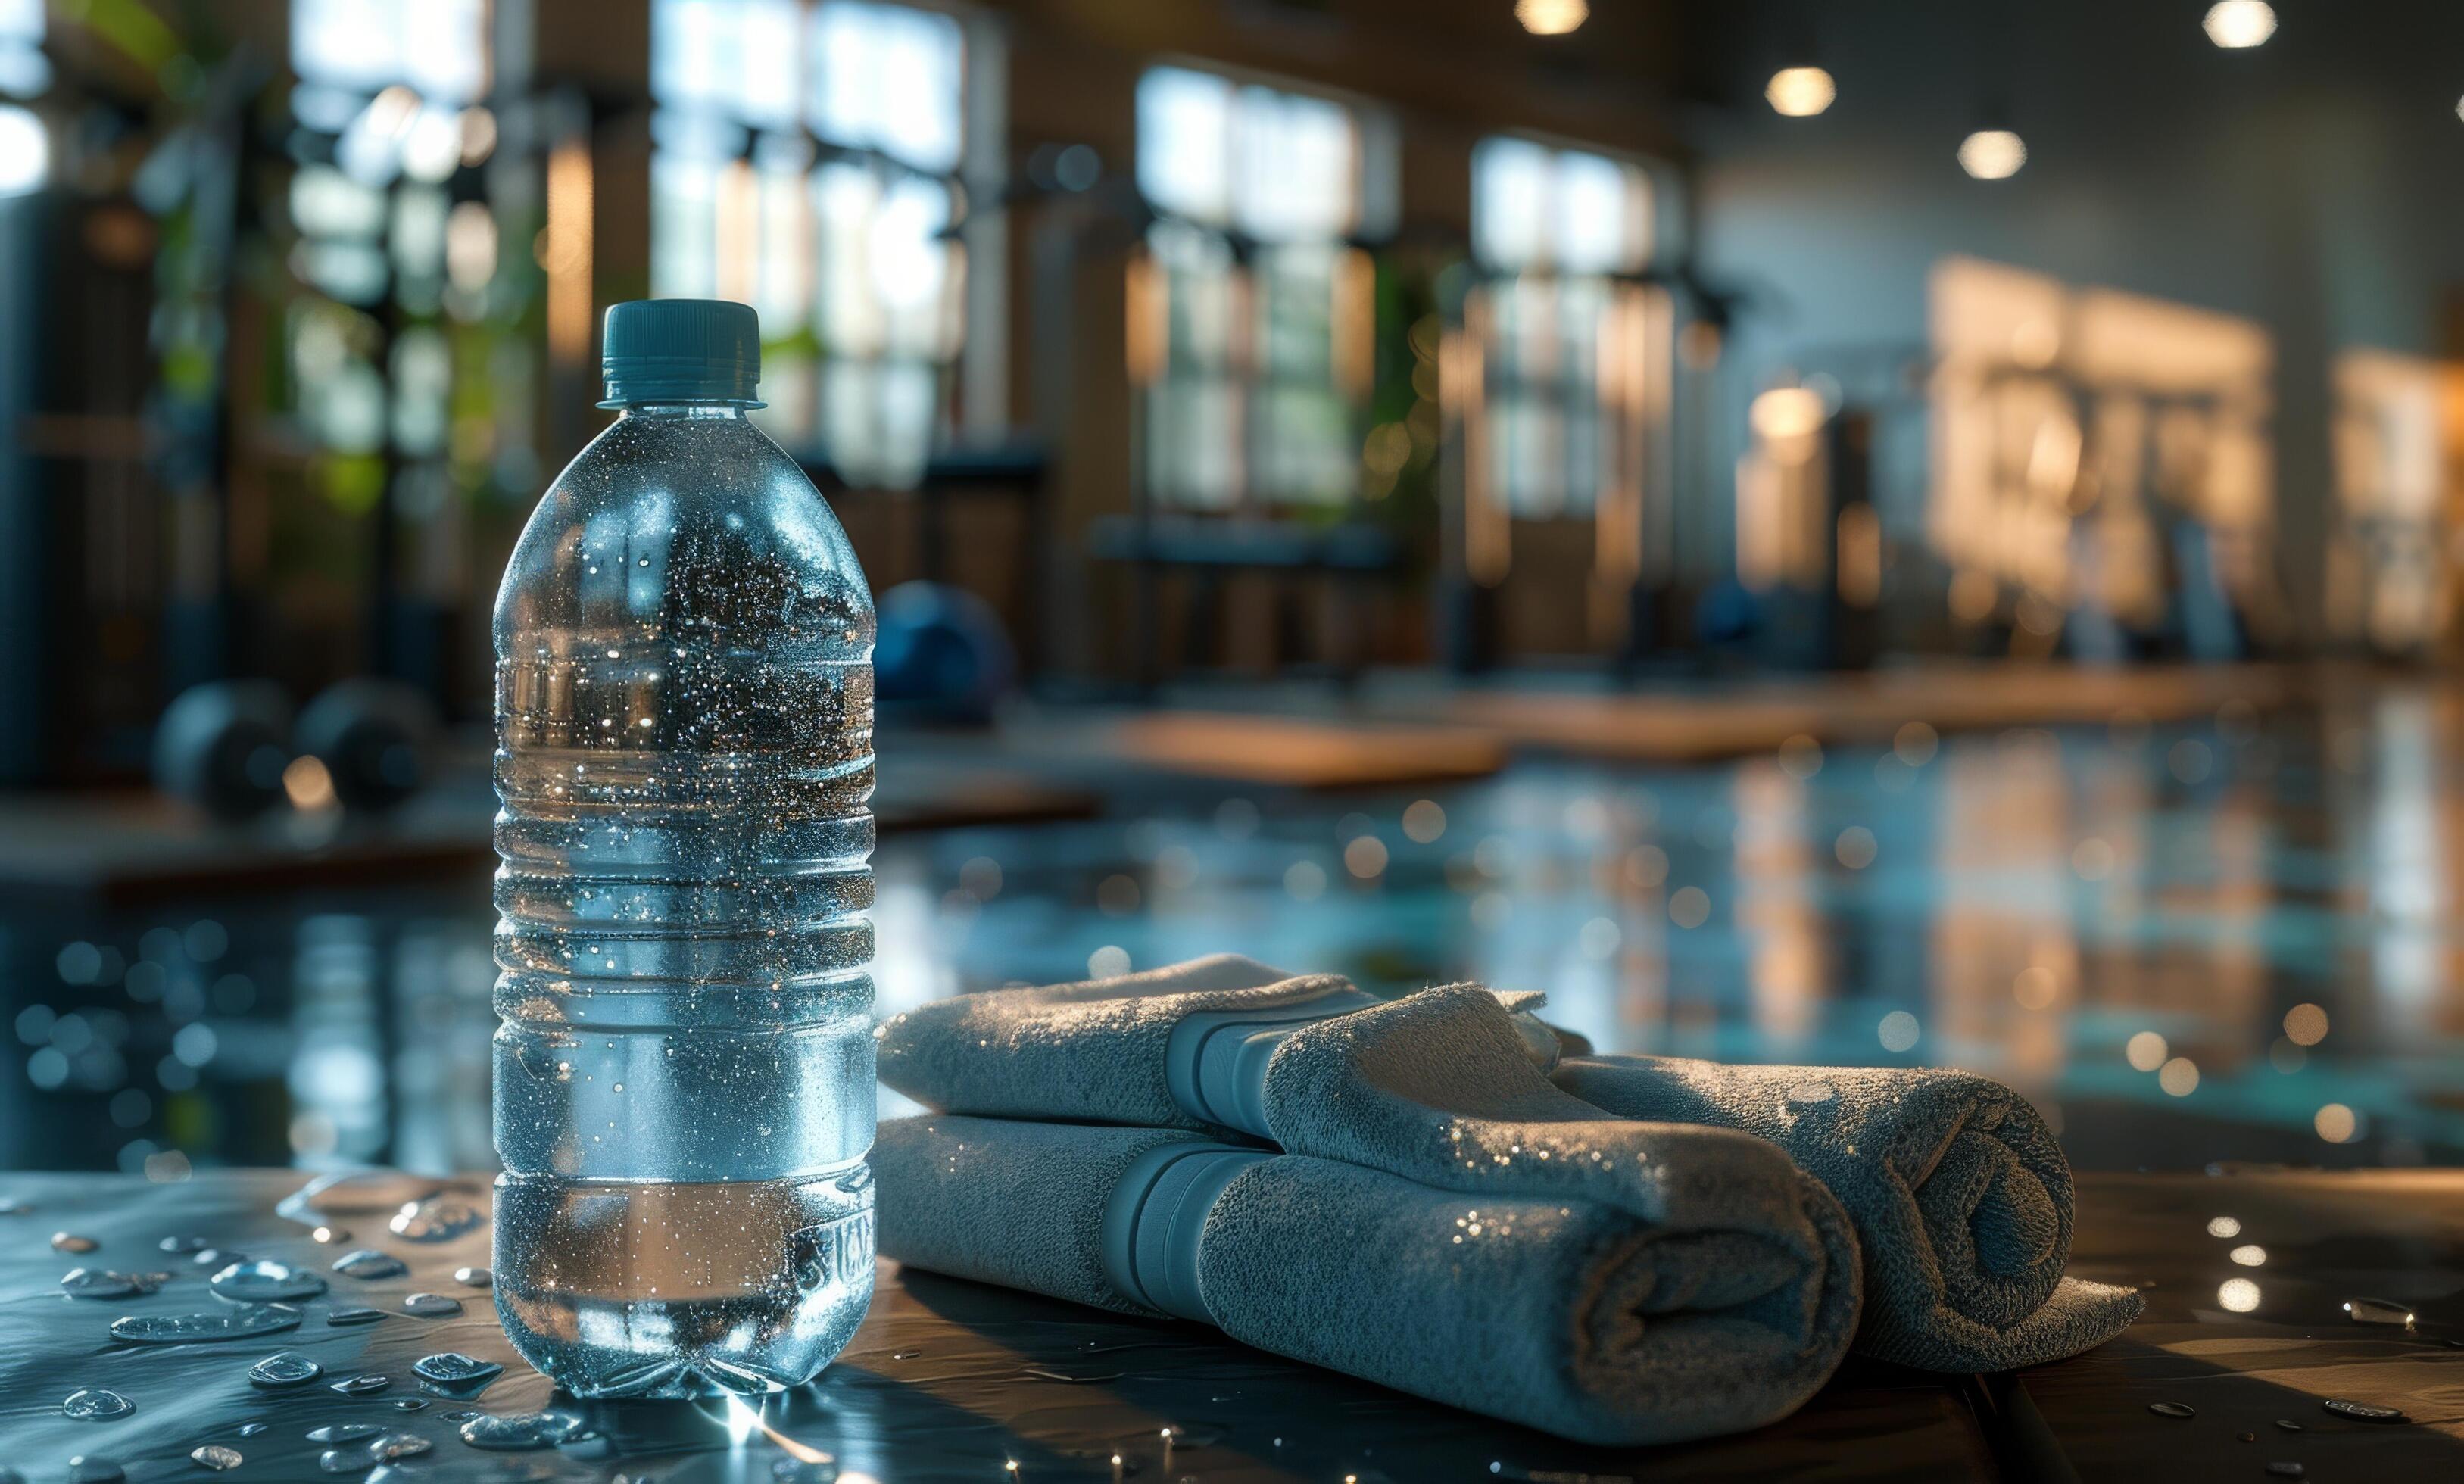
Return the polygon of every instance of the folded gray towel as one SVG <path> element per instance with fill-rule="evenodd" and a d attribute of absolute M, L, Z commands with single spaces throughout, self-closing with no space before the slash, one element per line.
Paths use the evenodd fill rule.
<path fill-rule="evenodd" d="M 1566 1057 L 1551 1074 L 1555 1084 L 1586 1102 L 1620 1116 L 1739 1130 L 1777 1145 L 1837 1195 L 1858 1226 L 1865 1271 L 1865 1316 L 1858 1349 L 1895 1363 L 1951 1373 L 2008 1370 L 2064 1358 L 2111 1340 L 2144 1306 L 2136 1292 L 2062 1277 L 2072 1234 L 2073 1189 L 2067 1162 L 2042 1118 L 2009 1087 L 1986 1078 L 1953 1071 L 1749 1066 L 1644 1056 Z"/>
<path fill-rule="evenodd" d="M 1293 977 L 1249 959 L 1224 954 L 1113 980 L 958 996 L 903 1015 L 882 1028 L 879 1063 L 883 1081 L 936 1110 L 1048 1119 L 1087 1119 L 1250 1135 L 1296 1153 L 1351 1161 L 1450 1189 L 1487 1190 L 1477 1171 L 1543 1170 L 1556 1156 L 1515 1147 L 1523 1122 L 1579 1123 L 1603 1109 L 1620 1116 L 1732 1129 L 1775 1143 L 1836 1193 L 1857 1222 L 1866 1263 L 1864 1351 L 1903 1364 L 1965 1373 L 2039 1364 L 2101 1344 L 2128 1324 L 2142 1305 L 2134 1292 L 2064 1278 L 2073 1197 L 2066 1161 L 2035 1112 L 2000 1083 L 1952 1072 L 1735 1067 L 1655 1058 L 1558 1058 L 1559 1039 L 1528 1012 L 1540 998 L 1459 987 L 1383 1003 L 1331 975 Z M 1832 1096 L 1795 1106 L 1789 1090 L 1819 1084 Z M 1431 1119 L 1448 1117 L 1443 1150 L 1429 1147 Z M 1581 1103 L 1548 1098 L 1540 1068 Z"/>
<path fill-rule="evenodd" d="M 1598 1182 L 1615 1199 L 1517 1190 L 1518 1177 L 1470 1199 L 1344 1162 L 1284 1154 L 1172 1129 L 1042 1124 L 933 1114 L 883 1124 L 874 1148 L 881 1251 L 905 1263 L 1125 1312 L 1199 1320 L 1261 1348 L 1567 1437 L 1607 1445 L 1679 1441 L 1759 1426 L 1788 1414 L 1816 1389 L 1840 1361 L 1857 1321 L 1858 1283 L 1854 1238 L 1835 1201 L 1767 1145 L 1716 1130 L 1675 1130 L 1638 1169 L 1619 1142 L 1617 1173 L 1646 1178 Z M 1543 1144 L 1569 1164 L 1592 1168 L 1596 1147 Z M 1667 1196 L 1658 1220 L 1637 1209 L 1644 1190 Z"/>

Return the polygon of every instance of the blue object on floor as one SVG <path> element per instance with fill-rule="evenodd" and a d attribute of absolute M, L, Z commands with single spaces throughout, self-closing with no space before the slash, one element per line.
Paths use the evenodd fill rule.
<path fill-rule="evenodd" d="M 878 701 L 929 720 L 976 724 L 989 721 L 995 705 L 1014 685 L 1017 673 L 1016 654 L 997 614 L 981 598 L 963 589 L 941 583 L 914 581 L 898 585 L 880 596 L 874 660 Z"/>

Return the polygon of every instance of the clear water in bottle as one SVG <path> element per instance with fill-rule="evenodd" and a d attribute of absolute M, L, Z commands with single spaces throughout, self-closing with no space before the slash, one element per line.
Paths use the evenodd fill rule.
<path fill-rule="evenodd" d="M 841 526 L 801 469 L 745 418 L 758 378 L 759 337 L 751 309 L 714 301 L 666 300 L 615 305 L 605 321 L 608 399 L 623 414 L 555 480 L 520 537 L 496 602 L 497 961 L 495 1302 L 508 1335 L 534 1365 L 580 1396 L 669 1396 L 777 1389 L 809 1381 L 842 1348 L 865 1314 L 873 1285 L 871 976 L 872 600 Z"/>

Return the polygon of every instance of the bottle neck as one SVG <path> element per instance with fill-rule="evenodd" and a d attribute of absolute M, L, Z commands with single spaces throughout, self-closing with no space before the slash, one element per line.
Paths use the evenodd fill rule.
<path fill-rule="evenodd" d="M 665 422 L 681 421 L 745 422 L 749 411 L 760 404 L 752 402 L 726 400 L 671 400 L 621 404 L 618 408 L 621 419 Z"/>

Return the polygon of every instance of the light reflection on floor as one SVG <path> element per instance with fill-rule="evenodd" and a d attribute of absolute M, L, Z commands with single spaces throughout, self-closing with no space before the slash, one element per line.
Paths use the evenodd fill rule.
<path fill-rule="evenodd" d="M 957 991 L 1235 949 L 1295 969 L 1338 969 L 1383 992 L 1461 978 L 1548 991 L 1555 1016 L 1608 1048 L 1754 1060 L 1965 1066 L 2007 1079 L 2048 1108 L 2082 1167 L 2181 1168 L 2230 1159 L 2396 1165 L 2464 1157 L 2464 1003 L 2446 919 L 2464 862 L 2464 797 L 2451 769 L 2464 711 L 2443 695 L 2402 689 L 2270 722 L 2230 709 L 2209 724 L 1945 737 L 1906 728 L 1891 749 L 1790 749 L 1724 767 L 1646 771 L 1533 760 L 1489 781 L 1425 795 L 1251 796 L 1208 786 L 1137 818 L 892 838 L 880 854 L 878 985 L 885 1012 Z M 473 1168 L 487 1161 L 488 915 L 476 882 L 468 893 L 411 900 L 356 897 L 121 920 L 8 914 L 4 1015 L 16 1033 L 0 1071 L 0 1165 L 113 1165 L 172 1177 L 183 1164 L 388 1159 L 424 1168 Z"/>
<path fill-rule="evenodd" d="M 884 853 L 882 997 L 891 1009 L 965 987 L 1081 975 L 1096 955 L 1143 967 L 1226 947 L 1294 968 L 1337 968 L 1385 991 L 1461 978 L 1549 991 L 1554 1015 L 1608 1048 L 1746 1060 L 1957 1065 L 2002 1077 L 2046 1107 L 2084 1168 L 2183 1168 L 2236 1159 L 2340 1165 L 2443 1161 L 2464 1153 L 2464 1017 L 2444 912 L 2454 892 L 2464 808 L 2445 763 L 2461 730 L 2452 702 L 2398 690 L 2358 708 L 2261 723 L 2244 710 L 2194 728 L 2035 731 L 1938 739 L 1912 728 L 1893 750 L 1792 751 L 1718 769 L 1642 772 L 1539 763 L 1437 796 L 1444 832 L 1423 844 L 1401 828 L 1412 795 L 1216 811 L 1038 832 L 962 832 Z M 971 859 L 998 863 L 1001 888 L 982 903 L 954 885 Z"/>

